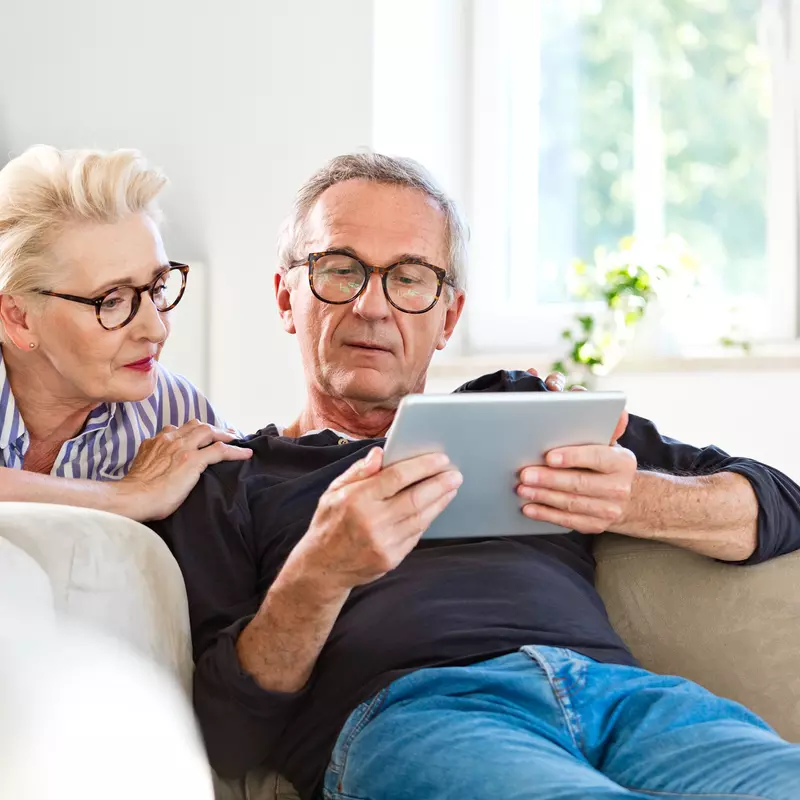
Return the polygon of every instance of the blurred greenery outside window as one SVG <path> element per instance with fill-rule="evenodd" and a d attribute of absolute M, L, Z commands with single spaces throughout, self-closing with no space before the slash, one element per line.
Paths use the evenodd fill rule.
<path fill-rule="evenodd" d="M 486 3 L 476 0 L 476 105 L 485 113 L 477 125 L 474 157 L 478 200 L 472 216 L 476 237 L 473 280 L 480 290 L 471 323 L 477 345 L 496 350 L 502 341 L 551 347 L 574 308 L 569 266 L 576 258 L 592 264 L 598 247 L 613 251 L 632 233 L 640 249 L 649 250 L 655 262 L 666 237 L 681 237 L 700 268 L 696 285 L 670 323 L 686 327 L 686 341 L 709 343 L 731 333 L 763 339 L 781 338 L 794 331 L 794 303 L 775 308 L 774 299 L 796 290 L 791 280 L 783 285 L 786 267 L 769 256 L 770 175 L 782 169 L 774 151 L 772 66 L 762 0 L 555 0 Z M 796 166 L 788 160 L 784 169 L 791 172 L 791 188 L 796 187 Z"/>

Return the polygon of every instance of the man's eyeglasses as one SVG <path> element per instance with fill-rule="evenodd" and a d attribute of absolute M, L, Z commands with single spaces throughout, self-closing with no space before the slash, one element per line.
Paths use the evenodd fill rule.
<path fill-rule="evenodd" d="M 97 320 L 105 330 L 116 330 L 125 326 L 133 320 L 139 310 L 143 293 L 148 292 L 156 308 L 161 312 L 171 311 L 180 301 L 185 290 L 189 266 L 184 264 L 170 261 L 169 266 L 149 283 L 141 286 L 121 286 L 113 288 L 95 298 L 88 298 L 44 290 L 37 290 L 38 294 L 54 297 L 88 305 L 94 306 Z"/>
<path fill-rule="evenodd" d="M 446 270 L 419 259 L 406 259 L 386 267 L 370 266 L 345 250 L 330 250 L 309 254 L 306 261 L 295 264 L 291 267 L 308 266 L 308 274 L 311 291 L 317 299 L 330 304 L 346 304 L 354 301 L 366 290 L 370 276 L 374 273 L 380 276 L 385 296 L 392 306 L 405 313 L 420 314 L 431 310 L 438 301 L 445 283 L 452 285 L 447 278 Z"/>

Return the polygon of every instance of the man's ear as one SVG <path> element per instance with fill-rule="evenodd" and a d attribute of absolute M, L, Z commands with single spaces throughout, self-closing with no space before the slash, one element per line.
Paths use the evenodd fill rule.
<path fill-rule="evenodd" d="M 436 349 L 443 350 L 453 333 L 463 311 L 465 300 L 465 291 L 459 291 L 453 300 L 449 305 L 445 314 L 444 324 Z"/>
<path fill-rule="evenodd" d="M 296 328 L 294 322 L 291 304 L 291 290 L 288 288 L 286 280 L 288 273 L 283 273 L 277 272 L 274 276 L 274 285 L 279 313 L 281 317 L 285 331 L 291 334 L 296 334 Z"/>
<path fill-rule="evenodd" d="M 37 343 L 34 335 L 29 326 L 28 313 L 17 297 L 7 294 L 0 294 L 0 318 L 7 338 L 19 349 L 26 350 L 30 348 L 31 343 Z"/>

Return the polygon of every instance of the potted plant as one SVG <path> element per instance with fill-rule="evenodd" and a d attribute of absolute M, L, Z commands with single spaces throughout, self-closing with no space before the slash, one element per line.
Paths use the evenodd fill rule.
<path fill-rule="evenodd" d="M 655 306 L 668 295 L 673 299 L 690 289 L 697 282 L 698 266 L 681 238 L 670 236 L 656 249 L 642 247 L 632 235 L 620 241 L 617 249 L 609 252 L 602 248 L 596 249 L 593 264 L 578 259 L 571 264 L 570 281 L 571 295 L 583 305 L 572 325 L 561 333 L 567 348 L 566 353 L 552 365 L 552 369 L 563 372 L 570 383 L 580 383 L 591 388 L 597 376 L 605 375 L 618 364 L 642 329 L 645 319 L 660 316 L 653 313 Z"/>

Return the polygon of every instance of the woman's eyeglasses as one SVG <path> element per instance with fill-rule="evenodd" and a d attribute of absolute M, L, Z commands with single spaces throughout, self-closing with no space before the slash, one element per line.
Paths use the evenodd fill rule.
<path fill-rule="evenodd" d="M 149 283 L 141 286 L 121 286 L 113 288 L 95 298 L 87 298 L 74 295 L 44 290 L 37 290 L 38 294 L 59 298 L 95 307 L 96 317 L 100 325 L 107 330 L 116 330 L 125 326 L 133 320 L 140 308 L 142 295 L 147 291 L 156 307 L 160 312 L 170 311 L 180 302 L 185 290 L 189 266 L 185 264 L 170 261 L 169 266 Z"/>

